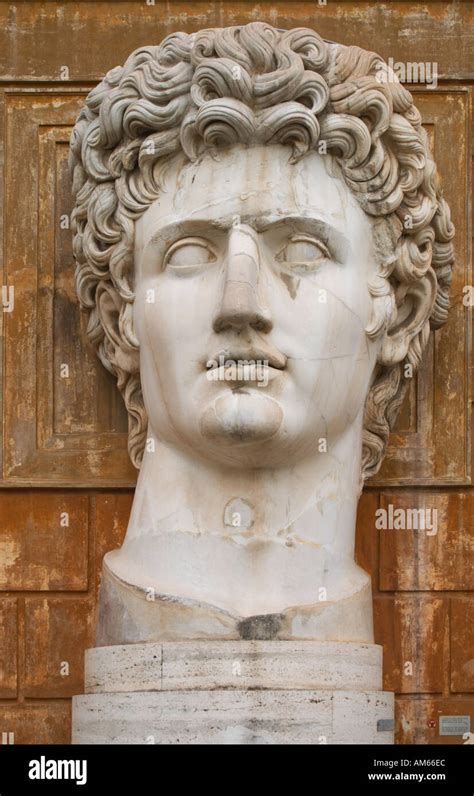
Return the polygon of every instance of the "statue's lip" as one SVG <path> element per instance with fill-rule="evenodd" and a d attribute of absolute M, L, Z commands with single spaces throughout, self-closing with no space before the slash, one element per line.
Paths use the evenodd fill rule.
<path fill-rule="evenodd" d="M 247 362 L 253 362 L 263 366 L 271 367 L 282 371 L 286 367 L 287 357 L 278 351 L 264 346 L 253 346 L 251 347 L 241 347 L 221 349 L 210 359 L 206 363 L 206 369 L 211 370 L 220 367 L 225 363 L 230 362 L 238 363 Z"/>

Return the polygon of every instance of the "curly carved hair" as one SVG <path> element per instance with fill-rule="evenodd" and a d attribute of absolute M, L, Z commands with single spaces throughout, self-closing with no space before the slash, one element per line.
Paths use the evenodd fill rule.
<path fill-rule="evenodd" d="M 408 386 L 404 365 L 418 366 L 431 329 L 445 323 L 449 306 L 448 294 L 454 257 L 452 241 L 454 230 L 420 117 L 410 94 L 376 53 L 325 41 L 314 31 L 304 28 L 282 31 L 259 22 L 245 25 L 168 35 L 160 45 L 140 48 L 131 54 L 124 65 L 110 70 L 99 85 L 90 92 L 72 133 L 70 159 L 76 205 L 72 217 L 77 290 L 81 305 L 89 313 L 88 334 L 104 366 L 115 375 L 129 414 L 129 452 L 134 465 L 139 468 L 146 439 L 147 421 L 140 382 L 138 347 L 132 324 L 134 222 L 161 193 L 163 165 L 178 152 L 194 161 L 203 150 L 240 143 L 284 144 L 291 147 L 293 161 L 318 146 L 339 164 L 340 174 L 374 224 L 374 236 L 380 255 L 379 275 L 368 285 L 373 298 L 373 319 L 366 333 L 373 338 L 386 332 L 395 321 L 409 289 L 435 274 L 437 290 L 434 305 L 408 339 L 399 363 L 379 361 L 365 407 L 362 461 L 362 479 L 375 474 L 380 466 L 391 430 Z"/>

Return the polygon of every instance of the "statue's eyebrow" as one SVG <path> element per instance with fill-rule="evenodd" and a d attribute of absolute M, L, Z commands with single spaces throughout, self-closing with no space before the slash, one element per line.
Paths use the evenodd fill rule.
<path fill-rule="evenodd" d="M 184 235 L 200 232 L 204 232 L 206 228 L 210 228 L 221 231 L 231 228 L 232 223 L 225 224 L 222 221 L 200 217 L 189 217 L 184 219 L 176 220 L 166 223 L 153 233 L 145 245 L 162 244 L 164 239 L 176 237 L 180 232 Z"/>
<path fill-rule="evenodd" d="M 295 231 L 303 231 L 318 236 L 328 247 L 340 262 L 344 262 L 351 250 L 350 242 L 346 235 L 324 220 L 305 215 L 298 214 L 290 215 L 276 215 L 269 216 L 262 216 L 256 219 L 253 225 L 257 232 L 262 232 L 285 225 L 294 226 Z"/>
<path fill-rule="evenodd" d="M 296 232 L 303 232 L 317 236 L 322 242 L 326 244 L 336 259 L 341 263 L 345 261 L 351 250 L 349 239 L 339 230 L 324 220 L 311 216 L 299 214 L 280 214 L 276 213 L 257 216 L 240 215 L 235 214 L 216 219 L 201 217 L 190 217 L 165 224 L 153 234 L 144 247 L 162 245 L 166 240 L 176 239 L 178 235 L 200 234 L 205 235 L 206 229 L 221 232 L 226 232 L 238 223 L 246 224 L 252 227 L 258 232 L 265 232 L 270 230 L 287 226 Z"/>

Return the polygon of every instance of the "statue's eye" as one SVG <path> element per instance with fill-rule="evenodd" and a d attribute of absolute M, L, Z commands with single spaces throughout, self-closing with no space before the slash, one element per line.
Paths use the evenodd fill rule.
<path fill-rule="evenodd" d="M 313 267 L 317 266 L 330 257 L 330 253 L 324 243 L 318 239 L 310 235 L 302 234 L 295 234 L 289 240 L 278 254 L 276 258 L 279 262 L 287 263 L 294 266 Z"/>
<path fill-rule="evenodd" d="M 179 240 L 170 246 L 165 255 L 163 263 L 163 268 L 170 267 L 177 269 L 185 269 L 208 264 L 216 261 L 217 257 L 210 243 L 205 238 L 192 237 L 188 237 Z"/>

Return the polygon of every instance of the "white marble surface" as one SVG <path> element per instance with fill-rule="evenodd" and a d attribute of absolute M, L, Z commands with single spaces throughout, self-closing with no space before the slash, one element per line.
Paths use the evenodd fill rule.
<path fill-rule="evenodd" d="M 376 645 L 298 641 L 201 641 L 195 642 L 130 644 L 91 649 L 86 652 L 86 695 L 73 698 L 73 743 L 178 744 L 204 744 L 393 743 L 393 695 L 382 691 L 382 648 Z"/>
<path fill-rule="evenodd" d="M 145 450 L 126 539 L 121 549 L 108 553 L 104 561 L 112 575 L 145 591 L 207 605 L 241 617 L 280 613 L 299 606 L 322 608 L 355 599 L 370 582 L 366 573 L 353 562 L 354 528 L 359 486 L 363 408 L 380 345 L 366 336 L 373 310 L 367 282 L 378 272 L 369 220 L 325 158 L 313 152 L 291 165 L 286 147 L 237 146 L 219 153 L 206 153 L 193 164 L 175 158 L 166 173 L 164 194 L 136 221 L 134 319 L 140 347 L 140 373 L 148 415 L 150 448 Z M 257 362 L 265 378 L 249 365 L 243 375 L 228 366 L 208 368 L 222 356 L 228 363 Z M 334 628 L 333 639 L 373 641 L 369 620 L 366 638 L 351 635 L 351 627 Z"/>
<path fill-rule="evenodd" d="M 393 729 L 384 730 L 385 722 L 393 721 L 393 695 L 385 692 L 358 692 L 322 690 L 246 690 L 227 690 L 171 692 L 131 692 L 115 694 L 91 694 L 73 698 L 73 744 L 231 744 L 389 744 L 393 743 Z"/>
<path fill-rule="evenodd" d="M 278 641 L 202 641 L 198 642 L 156 643 L 134 644 L 92 648 L 86 651 L 85 664 L 85 694 L 96 693 L 138 691 L 209 690 L 221 688 L 246 689 L 303 689 L 362 690 L 373 691 L 382 689 L 382 646 L 345 643 Z"/>

